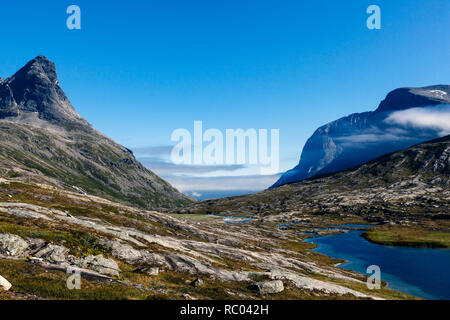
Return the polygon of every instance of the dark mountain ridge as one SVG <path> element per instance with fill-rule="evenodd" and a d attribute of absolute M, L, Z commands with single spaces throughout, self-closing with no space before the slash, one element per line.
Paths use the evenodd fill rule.
<path fill-rule="evenodd" d="M 130 150 L 116 143 L 93 128 L 86 120 L 77 113 L 59 84 L 55 65 L 43 56 L 39 56 L 29 62 L 10 78 L 3 79 L 0 83 L 0 177 L 12 177 L 19 180 L 49 184 L 104 197 L 142 208 L 171 207 L 185 204 L 192 201 L 137 161 Z"/>
<path fill-rule="evenodd" d="M 39 118 L 58 125 L 79 124 L 86 129 L 92 129 L 91 125 L 77 113 L 62 89 L 59 84 L 55 66 L 53 63 L 43 56 L 39 56 L 29 62 L 11 77 L 2 81 L 0 85 L 0 118 L 15 117 L 25 113 L 37 113 Z"/>
<path fill-rule="evenodd" d="M 336 173 L 331 173 L 320 175 L 298 182 L 292 183 L 251 195 L 204 201 L 197 203 L 190 208 L 190 212 L 219 213 L 226 215 L 238 215 L 243 216 L 250 215 L 267 216 L 283 213 L 288 213 L 320 215 L 328 214 L 340 216 L 351 214 L 363 216 L 369 219 L 377 218 L 387 219 L 423 216 L 427 218 L 449 216 L 448 209 L 450 205 L 450 135 L 416 145 L 407 149 L 384 155 L 365 164 Z"/>
<path fill-rule="evenodd" d="M 436 85 L 419 88 L 400 88 L 389 93 L 375 111 L 356 113 L 329 123 L 317 129 L 307 141 L 303 149 L 300 160 L 297 166 L 283 174 L 280 178 L 271 188 L 306 179 L 316 175 L 336 172 L 356 166 L 376 158 L 386 153 L 398 151 L 419 143 L 440 137 L 445 135 L 445 131 L 430 124 L 426 126 L 418 120 L 417 107 L 423 113 L 427 112 L 437 117 L 436 113 L 443 112 L 449 113 L 450 95 L 450 85 Z"/>

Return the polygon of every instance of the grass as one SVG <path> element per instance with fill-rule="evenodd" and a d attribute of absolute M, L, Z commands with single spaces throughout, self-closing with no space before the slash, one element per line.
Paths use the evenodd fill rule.
<path fill-rule="evenodd" d="M 393 246 L 419 247 L 424 248 L 450 248 L 450 232 L 444 230 L 450 230 L 448 227 L 446 222 L 444 222 L 439 229 L 419 226 L 402 227 L 396 226 L 384 226 L 363 233 L 362 236 L 369 241 L 379 244 Z"/>
<path fill-rule="evenodd" d="M 24 219 L 15 223 L 9 223 L 7 217 L 0 215 L 0 233 L 8 233 L 17 235 L 23 238 L 33 238 L 42 239 L 48 242 L 59 244 L 64 246 L 70 249 L 71 254 L 78 256 L 96 255 L 99 254 L 107 255 L 110 250 L 103 246 L 95 236 L 91 232 L 69 229 L 64 230 L 60 225 L 57 229 L 52 228 L 44 222 L 33 219 Z"/>
<path fill-rule="evenodd" d="M 16 261 L 0 259 L 0 268 L 2 275 L 11 282 L 12 286 L 11 292 L 30 296 L 36 296 L 41 298 L 45 298 L 61 300 L 76 300 L 80 299 L 89 300 L 106 300 L 129 299 L 146 299 L 148 295 L 146 292 L 135 288 L 113 283 L 104 283 L 96 281 L 89 281 L 82 278 L 80 290 L 69 290 L 66 284 L 68 275 L 59 271 L 50 271 L 23 261 Z"/>
<path fill-rule="evenodd" d="M 168 215 L 175 218 L 182 220 L 186 220 L 196 222 L 219 222 L 224 220 L 224 218 L 219 217 L 210 215 L 202 214 L 166 214 Z"/>
<path fill-rule="evenodd" d="M 356 297 L 331 295 L 299 289 L 285 280 L 285 290 L 281 293 L 264 297 L 251 290 L 248 282 L 224 282 L 213 280 L 203 275 L 198 276 L 204 281 L 203 285 L 196 287 L 189 284 L 197 277 L 189 274 L 164 270 L 157 277 L 136 272 L 137 267 L 118 261 L 121 271 L 121 279 L 126 284 L 140 284 L 143 288 L 117 284 L 82 280 L 82 290 L 67 290 L 66 283 L 67 276 L 64 272 L 47 270 L 23 261 L 0 260 L 0 273 L 13 283 L 12 297 L 9 293 L 0 294 L 0 299 L 10 299 L 39 297 L 54 299 L 182 299 L 184 293 L 199 299 L 352 299 Z M 117 226 L 127 226 L 150 233 L 165 234 L 186 239 L 196 239 L 195 235 L 177 227 L 150 220 L 139 212 L 109 203 L 86 202 L 69 198 L 62 192 L 44 189 L 26 183 L 1 184 L 0 201 L 23 202 L 68 212 L 74 216 L 100 219 Z M 39 238 L 49 242 L 61 244 L 70 249 L 72 254 L 79 256 L 91 254 L 101 254 L 110 258 L 109 250 L 100 244 L 99 239 L 110 236 L 82 227 L 35 219 L 14 217 L 8 214 L 0 212 L 0 232 L 16 234 L 25 238 Z M 259 243 L 248 240 L 245 245 L 253 245 L 255 251 L 260 250 L 282 249 L 294 252 L 301 257 L 321 265 L 332 265 L 341 261 L 310 251 L 315 245 L 303 242 L 304 235 L 298 235 L 296 228 L 283 231 L 288 236 L 285 240 L 268 238 L 270 242 Z M 212 263 L 214 266 L 229 270 L 242 270 L 259 272 L 266 271 L 245 261 L 238 261 L 222 256 Z M 276 228 L 276 222 L 272 225 L 260 225 L 265 228 L 260 230 L 255 222 L 247 224 L 227 225 L 228 231 L 238 233 L 242 229 L 253 228 L 257 234 L 262 233 L 265 239 L 272 234 L 267 231 Z M 170 214 L 175 218 L 199 222 L 220 222 L 223 218 L 194 214 Z M 319 225 L 333 223 L 349 223 L 336 217 L 325 221 L 322 217 L 311 219 L 320 221 Z M 169 251 L 154 244 L 146 246 L 148 251 L 153 252 Z M 404 297 L 393 292 L 384 292 L 385 297 L 397 299 Z M 316 277 L 307 270 L 293 270 L 309 276 Z M 354 288 L 355 284 L 350 282 L 343 285 Z M 255 278 L 254 281 L 266 279 Z"/>

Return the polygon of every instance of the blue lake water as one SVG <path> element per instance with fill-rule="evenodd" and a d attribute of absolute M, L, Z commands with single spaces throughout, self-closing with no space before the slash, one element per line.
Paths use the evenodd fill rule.
<path fill-rule="evenodd" d="M 350 233 L 311 238 L 304 240 L 319 245 L 314 251 L 336 258 L 349 261 L 338 267 L 366 274 L 367 266 L 378 265 L 381 270 L 381 279 L 389 283 L 388 287 L 394 290 L 429 299 L 450 299 L 450 249 L 437 249 L 394 247 L 380 245 L 369 242 L 360 236 L 363 231 L 355 231 Z"/>

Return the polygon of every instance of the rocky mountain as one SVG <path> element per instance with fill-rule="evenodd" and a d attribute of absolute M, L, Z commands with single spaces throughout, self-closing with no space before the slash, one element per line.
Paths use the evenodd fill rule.
<path fill-rule="evenodd" d="M 84 193 L 100 196 L 143 208 L 170 207 L 188 203 L 193 201 L 179 192 L 136 160 L 131 151 L 113 141 L 96 130 L 82 117 L 77 113 L 59 84 L 55 65 L 43 56 L 38 56 L 9 78 L 0 80 L 0 176 L 23 181 L 49 184 Z"/>
<path fill-rule="evenodd" d="M 191 214 L 175 214 L 182 209 L 167 209 L 164 213 L 139 209 L 91 195 L 86 195 L 43 184 L 19 182 L 15 179 L 0 178 L 0 299 L 206 299 L 415 299 L 411 296 L 388 289 L 385 282 L 379 290 L 371 290 L 366 286 L 367 276 L 335 266 L 344 260 L 334 259 L 313 251 L 314 245 L 303 241 L 312 232 L 318 235 L 329 235 L 349 231 L 347 224 L 366 224 L 371 221 L 390 221 L 380 228 L 396 223 L 408 223 L 407 228 L 418 227 L 417 217 L 429 217 L 425 231 L 434 235 L 448 235 L 450 195 L 449 180 L 450 136 L 388 155 L 352 170 L 287 185 L 254 195 L 200 202 L 189 209 Z M 77 283 L 68 281 L 73 273 L 80 275 L 79 290 L 70 290 Z M 253 219 L 240 219 L 238 224 L 224 214 L 242 217 L 254 214 Z M 221 213 L 222 216 L 204 215 L 208 213 Z"/>
<path fill-rule="evenodd" d="M 193 203 L 135 160 L 131 152 L 98 132 L 77 114 L 59 86 L 53 64 L 43 57 L 37 57 L 12 77 L 1 81 L 0 158 L 0 299 L 109 299 L 178 299 L 193 300 L 206 299 L 412 299 L 416 297 L 388 289 L 383 281 L 381 289 L 371 290 L 366 286 L 367 275 L 335 267 L 343 260 L 334 259 L 313 251 L 314 245 L 303 241 L 311 231 L 321 235 L 349 232 L 343 224 L 377 221 L 381 211 L 384 216 L 402 220 L 409 216 L 447 217 L 449 204 L 449 177 L 450 137 L 446 137 L 391 154 L 354 169 L 283 186 L 253 195 Z M 434 220 L 427 225 L 434 235 L 437 227 L 448 230 L 448 220 Z M 238 223 L 223 215 L 239 215 Z M 172 208 L 183 203 L 190 206 L 181 208 Z M 291 223 L 296 223 L 295 228 L 282 227 Z M 157 206 L 170 208 L 146 210 Z M 206 213 L 221 213 L 217 217 Z M 241 218 L 253 214 L 251 219 Z"/>
<path fill-rule="evenodd" d="M 370 221 L 386 221 L 408 219 L 450 218 L 448 210 L 450 206 L 450 135 L 445 137 L 419 144 L 404 150 L 385 155 L 360 166 L 345 171 L 315 177 L 251 195 L 206 201 L 195 204 L 189 211 L 196 213 L 220 213 L 224 215 L 257 216 L 268 216 L 280 214 L 285 214 L 323 216 L 337 216 L 358 215 Z"/>
<path fill-rule="evenodd" d="M 440 137 L 450 133 L 450 126 L 448 122 L 450 115 L 450 85 L 436 85 L 422 88 L 400 88 L 389 93 L 376 110 L 372 112 L 356 113 L 329 123 L 319 128 L 307 141 L 303 149 L 299 164 L 294 168 L 284 173 L 272 187 L 277 187 L 285 184 L 303 180 L 317 175 L 341 171 L 361 164 L 376 158 L 384 154 L 400 150 L 422 142 Z"/>

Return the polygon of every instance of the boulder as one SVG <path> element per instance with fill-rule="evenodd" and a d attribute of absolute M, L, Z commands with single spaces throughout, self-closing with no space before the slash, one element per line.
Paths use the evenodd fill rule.
<path fill-rule="evenodd" d="M 136 270 L 136 272 L 143 273 L 153 276 L 158 276 L 160 271 L 158 267 L 144 267 Z"/>
<path fill-rule="evenodd" d="M 7 291 L 12 287 L 11 283 L 1 276 L 0 277 L 0 288 L 6 291 Z"/>
<path fill-rule="evenodd" d="M 159 268 L 157 267 L 152 267 L 148 268 L 145 268 L 145 271 L 148 275 L 155 276 L 159 275 Z"/>
<path fill-rule="evenodd" d="M 284 286 L 282 281 L 280 280 L 274 280 L 276 281 L 271 281 L 252 283 L 251 288 L 257 291 L 260 295 L 271 294 L 279 293 L 283 291 L 284 291 Z"/>
<path fill-rule="evenodd" d="M 22 257 L 26 255 L 26 252 L 28 248 L 28 244 L 25 240 L 20 237 L 16 235 L 10 234 L 0 234 L 0 253 L 16 257 Z"/>
<path fill-rule="evenodd" d="M 142 252 L 134 248 L 127 244 L 123 244 L 117 241 L 109 241 L 104 243 L 107 246 L 111 248 L 111 252 L 113 256 L 125 261 L 128 263 L 132 264 L 136 264 L 142 262 L 143 258 L 143 256 Z"/>
<path fill-rule="evenodd" d="M 198 287 L 203 285 L 204 283 L 202 279 L 198 278 L 196 279 L 190 283 L 193 286 Z"/>
<path fill-rule="evenodd" d="M 66 262 L 66 256 L 69 251 L 66 247 L 49 243 L 40 249 L 35 253 L 34 252 L 34 257 L 43 259 L 45 261 L 56 264 L 61 264 L 65 262 Z"/>
<path fill-rule="evenodd" d="M 84 267 L 86 267 L 105 275 L 118 276 L 120 275 L 120 270 L 118 265 L 114 260 L 106 258 L 101 255 L 95 255 L 97 256 L 90 255 L 85 258 L 82 263 Z"/>

